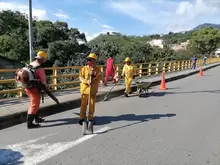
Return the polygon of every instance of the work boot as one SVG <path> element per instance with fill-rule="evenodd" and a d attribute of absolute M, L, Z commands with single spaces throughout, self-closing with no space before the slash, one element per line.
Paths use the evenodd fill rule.
<path fill-rule="evenodd" d="M 128 95 L 125 91 L 124 96 L 127 97 L 128 97 Z"/>
<path fill-rule="evenodd" d="M 38 114 L 35 114 L 35 121 L 36 123 L 40 123 L 45 121 L 45 119 L 43 119 L 43 118 L 38 116 Z"/>
<path fill-rule="evenodd" d="M 78 124 L 81 125 L 83 124 L 84 119 L 79 119 Z"/>
<path fill-rule="evenodd" d="M 88 134 L 93 134 L 93 124 L 94 126 L 93 120 L 89 120 L 88 127 Z"/>
<path fill-rule="evenodd" d="M 27 117 L 27 127 L 28 129 L 37 128 L 41 126 L 38 124 L 34 124 L 33 122 L 35 115 L 32 115 L 28 114 Z"/>

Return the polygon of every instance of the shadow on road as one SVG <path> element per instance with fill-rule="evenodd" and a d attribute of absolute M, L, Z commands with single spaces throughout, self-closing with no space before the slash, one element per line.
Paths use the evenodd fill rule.
<path fill-rule="evenodd" d="M 111 117 L 111 116 L 96 117 L 96 125 L 102 125 L 110 123 L 115 121 L 119 121 L 123 120 L 128 121 L 138 121 L 130 124 L 127 124 L 122 126 L 113 128 L 106 131 L 102 133 L 99 134 L 101 134 L 115 130 L 131 126 L 145 122 L 152 120 L 154 120 L 166 117 L 173 117 L 177 115 L 172 113 L 170 114 L 158 114 L 142 115 L 129 114 L 125 115 Z"/>
<path fill-rule="evenodd" d="M 219 94 L 220 92 L 220 90 L 203 90 L 199 91 L 193 91 L 173 92 L 166 91 L 158 92 L 151 92 L 147 94 L 139 96 L 142 98 L 153 97 L 163 97 L 161 96 L 176 94 L 174 95 L 183 94 L 188 94 L 203 93 L 208 93 Z"/>
<path fill-rule="evenodd" d="M 126 121 L 135 121 L 144 122 L 146 121 L 159 119 L 165 117 L 172 117 L 177 115 L 175 114 L 156 114 L 142 115 L 128 114 L 124 114 L 126 115 L 114 116 L 102 116 L 98 117 L 100 116 L 95 117 L 96 125 L 103 125 L 108 124 L 112 122 L 123 121 L 123 120 Z"/>
<path fill-rule="evenodd" d="M 19 161 L 23 156 L 20 152 L 14 151 L 10 149 L 0 149 L 0 164 L 3 165 L 16 165 L 23 164 L 23 161 Z"/>
<path fill-rule="evenodd" d="M 63 118 L 65 119 L 60 119 L 50 120 L 46 120 L 42 123 L 54 123 L 56 124 L 42 125 L 40 126 L 43 127 L 52 127 L 66 125 L 77 124 L 78 120 L 79 119 L 73 118 Z"/>
<path fill-rule="evenodd" d="M 213 93 L 217 94 L 220 93 L 220 90 L 203 90 L 199 91 L 192 91 L 178 92 L 164 92 L 169 95 L 170 94 L 185 94 L 190 93 L 188 94 L 199 93 Z"/>

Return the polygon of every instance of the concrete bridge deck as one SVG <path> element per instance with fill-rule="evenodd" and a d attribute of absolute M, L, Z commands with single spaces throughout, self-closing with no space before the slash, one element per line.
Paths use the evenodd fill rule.
<path fill-rule="evenodd" d="M 21 124 L 1 130 L 0 143 L 0 164 L 19 164 L 32 165 L 36 164 L 43 165 L 89 165 L 130 165 L 134 164 L 143 165 L 206 165 L 216 165 L 219 163 L 220 151 L 220 132 L 219 119 L 220 113 L 219 109 L 220 103 L 220 68 L 219 66 L 204 72 L 205 76 L 199 78 L 198 74 L 182 79 L 167 83 L 168 91 L 160 91 L 156 85 L 152 90 L 148 98 L 139 98 L 134 95 L 128 98 L 120 96 L 106 102 L 100 102 L 96 104 L 96 116 L 97 124 L 94 128 L 97 133 L 87 136 L 81 136 L 81 127 L 77 123 L 79 108 L 51 115 L 46 117 L 46 122 L 38 129 L 27 130 L 25 124 Z"/>

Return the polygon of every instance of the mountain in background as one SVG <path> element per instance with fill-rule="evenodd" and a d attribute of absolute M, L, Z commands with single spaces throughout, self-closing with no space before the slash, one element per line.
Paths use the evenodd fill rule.
<path fill-rule="evenodd" d="M 209 23 L 205 23 L 200 25 L 199 25 L 193 29 L 193 31 L 196 30 L 200 30 L 206 27 L 212 27 L 218 29 L 220 29 L 220 24 L 213 24 Z"/>

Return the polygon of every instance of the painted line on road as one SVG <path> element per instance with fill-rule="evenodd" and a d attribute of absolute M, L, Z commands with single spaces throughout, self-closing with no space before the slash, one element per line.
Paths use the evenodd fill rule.
<path fill-rule="evenodd" d="M 12 164 L 16 164 L 14 163 L 20 162 L 25 165 L 35 165 L 42 162 L 47 160 L 59 154 L 84 142 L 92 138 L 109 130 L 111 128 L 109 127 L 104 127 L 94 132 L 94 134 L 83 136 L 76 140 L 68 142 L 60 142 L 52 144 L 51 143 L 37 144 L 32 144 L 37 141 L 39 140 L 37 139 L 41 139 L 44 137 L 33 140 L 29 140 L 31 141 L 16 144 L 7 146 L 5 151 L 2 153 L 0 153 L 0 163 L 7 164 L 11 163 Z"/>

